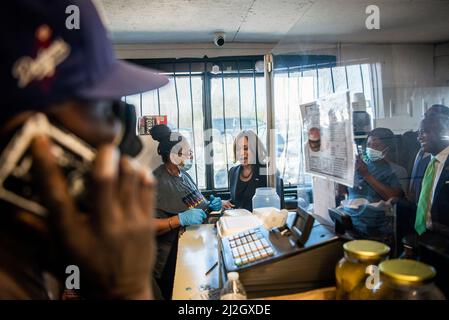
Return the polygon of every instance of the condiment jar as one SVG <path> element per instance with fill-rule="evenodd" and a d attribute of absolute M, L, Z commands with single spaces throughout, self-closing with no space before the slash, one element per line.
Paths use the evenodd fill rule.
<path fill-rule="evenodd" d="M 343 246 L 344 250 L 344 257 L 337 263 L 336 270 L 336 298 L 340 300 L 349 298 L 349 294 L 361 283 L 364 283 L 368 275 L 367 270 L 368 266 L 376 266 L 383 260 L 387 258 L 390 248 L 386 245 L 380 242 L 368 240 L 356 240 L 345 243 Z"/>
<path fill-rule="evenodd" d="M 371 288 L 359 286 L 351 295 L 351 299 L 399 300 L 444 300 L 445 298 L 443 294 L 433 282 L 436 274 L 435 269 L 431 266 L 415 260 L 403 259 L 395 259 L 384 261 L 379 264 L 379 272 L 380 270 L 379 282 Z"/>

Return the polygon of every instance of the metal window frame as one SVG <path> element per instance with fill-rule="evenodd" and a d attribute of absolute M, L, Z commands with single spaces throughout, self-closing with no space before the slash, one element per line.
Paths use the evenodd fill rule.
<path fill-rule="evenodd" d="M 203 126 L 204 132 L 212 127 L 212 119 L 211 96 L 211 79 L 210 75 L 205 71 L 202 76 L 203 78 L 203 118 L 204 116 Z M 215 190 L 214 185 L 214 175 L 213 164 L 207 162 L 205 166 L 206 184 L 206 190 Z M 210 140 L 204 139 L 204 150 L 213 150 L 213 138 L 211 135 Z M 209 62 L 204 62 L 205 67 L 204 70 L 207 70 L 207 63 Z M 209 144 L 212 144 L 210 149 Z"/>
<path fill-rule="evenodd" d="M 237 78 L 239 101 L 239 125 L 241 130 L 243 128 L 242 119 L 241 83 L 240 82 L 242 77 L 253 79 L 254 108 L 256 124 L 256 131 L 259 135 L 259 127 L 257 89 L 257 79 L 265 76 L 264 72 L 257 72 L 255 68 L 256 61 L 265 59 L 263 56 L 254 56 L 242 57 L 238 57 L 205 58 L 167 59 L 147 59 L 129 60 L 132 62 L 141 65 L 158 69 L 161 65 L 172 65 L 172 74 L 174 78 L 178 117 L 177 123 L 179 129 L 179 119 L 180 113 L 179 100 L 177 89 L 176 77 L 181 77 L 185 76 L 189 77 L 190 93 L 190 103 L 192 118 L 192 128 L 194 153 L 196 154 L 196 145 L 194 127 L 195 122 L 193 108 L 193 99 L 191 78 L 198 75 L 202 77 L 203 85 L 202 97 L 203 117 L 203 130 L 212 129 L 211 82 L 213 78 L 222 78 L 223 102 L 223 108 L 225 108 L 225 101 L 224 79 L 230 77 Z M 317 96 L 319 96 L 319 74 L 318 69 L 325 68 L 330 68 L 333 93 L 335 90 L 335 83 L 334 74 L 332 68 L 336 66 L 335 62 L 331 61 L 324 63 L 314 63 L 307 65 L 295 66 L 277 70 L 272 70 L 276 73 L 287 72 L 289 75 L 292 69 L 299 69 L 302 77 L 305 70 L 314 70 L 317 76 L 316 80 Z M 214 181 L 214 171 L 213 164 L 205 164 L 205 178 L 206 186 L 205 193 L 214 192 L 227 192 L 229 188 L 215 188 Z M 370 71 L 370 79 L 364 79 L 361 65 L 359 63 L 363 92 L 365 88 L 365 81 L 368 80 L 374 81 L 377 76 L 371 66 Z M 236 72 L 224 72 L 222 64 L 232 62 L 238 66 Z M 188 64 L 189 67 L 186 73 L 178 75 L 176 69 L 176 64 Z M 210 72 L 207 67 L 213 64 L 219 64 L 221 67 L 221 72 L 217 75 Z M 192 63 L 198 63 L 203 65 L 203 71 L 192 73 Z M 240 69 L 240 62 L 246 62 L 251 64 L 252 70 L 248 69 L 243 73 Z M 209 147 L 209 144 L 214 142 L 211 136 L 208 142 L 205 138 L 202 146 L 207 150 L 213 150 L 213 146 Z M 377 100 L 376 91 L 376 85 L 372 85 L 374 109 L 376 111 Z M 159 89 L 157 89 L 157 101 L 159 116 L 161 113 L 161 105 Z M 346 86 L 349 90 L 349 81 L 348 77 L 347 66 L 344 66 Z M 140 110 L 141 116 L 143 110 L 141 93 L 140 98 Z M 198 168 L 195 163 L 196 180 L 198 183 Z M 226 128 L 226 122 L 225 118 L 226 110 L 223 113 L 224 128 Z M 285 188 L 293 187 L 286 182 Z M 228 157 L 227 146 L 226 141 L 226 157 Z M 228 162 L 226 167 L 229 168 Z"/>
<path fill-rule="evenodd" d="M 256 130 L 258 134 L 258 113 L 256 79 L 264 77 L 264 73 L 255 71 L 255 63 L 259 60 L 263 60 L 263 56 L 240 56 L 236 57 L 200 58 L 166 59 L 132 59 L 127 61 L 143 66 L 160 70 L 162 66 L 171 66 L 171 70 L 162 72 L 173 77 L 174 81 L 178 117 L 177 124 L 179 130 L 179 119 L 180 112 L 179 101 L 176 78 L 183 77 L 189 77 L 189 81 L 192 76 L 201 76 L 203 83 L 202 101 L 203 113 L 203 130 L 208 130 L 213 128 L 212 119 L 211 92 L 211 80 L 214 78 L 221 78 L 224 86 L 224 79 L 229 78 L 237 78 L 238 83 L 239 101 L 239 118 L 240 128 L 242 128 L 241 107 L 242 107 L 240 82 L 241 78 L 245 77 L 253 80 L 254 98 L 254 104 L 256 120 Z M 229 188 L 216 188 L 214 184 L 214 171 L 213 164 L 205 164 L 205 179 L 206 189 L 202 190 L 205 194 L 212 192 L 227 193 Z M 235 63 L 238 67 L 235 72 L 224 72 L 223 65 L 226 63 Z M 213 141 L 213 137 L 209 137 L 209 141 L 206 136 L 203 142 L 203 150 L 213 150 L 213 145 L 209 146 Z M 212 74 L 208 67 L 213 64 L 217 64 L 221 65 L 221 72 L 217 75 Z M 194 154 L 196 154 L 196 144 L 194 130 L 194 116 L 192 115 L 192 127 Z M 192 68 L 192 63 L 197 63 L 202 66 L 202 71 L 193 73 Z M 187 64 L 189 68 L 181 73 L 177 73 L 177 65 Z M 189 82 L 190 90 L 190 100 L 191 114 L 193 111 L 193 98 L 191 81 Z M 159 89 L 157 89 L 157 98 L 159 116 L 161 113 L 161 105 Z M 248 63 L 253 67 L 244 71 L 240 68 L 243 63 Z M 196 164 L 196 181 L 198 183 L 198 168 Z M 226 128 L 225 118 L 226 110 L 224 110 L 223 122 Z M 223 100 L 225 92 L 222 86 L 223 94 Z M 225 108 L 225 99 L 222 106 Z M 229 154 L 226 150 L 226 158 Z M 226 167 L 229 168 L 228 162 Z"/>
<path fill-rule="evenodd" d="M 227 138 L 226 117 L 226 104 L 225 91 L 224 76 L 223 78 L 224 72 L 223 67 L 223 63 L 221 62 L 221 76 L 222 96 L 222 105 L 223 125 L 223 130 L 225 142 L 225 157 L 227 172 L 227 177 L 228 175 L 229 169 L 228 148 Z M 229 188 L 229 182 L 227 182 L 227 188 Z"/>
<path fill-rule="evenodd" d="M 194 109 L 193 96 L 192 81 L 191 62 L 189 65 L 189 91 L 190 97 L 191 117 L 192 133 L 192 137 L 194 157 L 195 175 L 195 180 L 197 186 L 198 184 L 198 175 L 197 154 L 196 147 L 195 128 Z"/>

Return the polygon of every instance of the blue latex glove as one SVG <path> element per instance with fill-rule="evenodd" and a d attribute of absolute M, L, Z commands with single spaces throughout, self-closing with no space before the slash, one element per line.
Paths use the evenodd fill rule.
<path fill-rule="evenodd" d="M 203 222 L 206 217 L 206 213 L 203 210 L 194 208 L 185 211 L 178 214 L 178 216 L 181 226 L 187 226 L 191 225 L 200 224 Z"/>
<path fill-rule="evenodd" d="M 212 195 L 210 196 L 209 209 L 211 209 L 213 211 L 217 211 L 221 210 L 222 206 L 222 202 L 220 197 L 215 197 Z"/>

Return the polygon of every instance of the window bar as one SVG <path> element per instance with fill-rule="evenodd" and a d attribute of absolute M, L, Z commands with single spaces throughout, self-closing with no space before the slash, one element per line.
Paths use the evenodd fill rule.
<path fill-rule="evenodd" d="M 320 96 L 319 85 L 319 79 L 318 64 L 315 65 L 316 69 L 316 74 L 317 80 L 316 78 L 317 92 L 317 98 L 321 97 Z"/>
<path fill-rule="evenodd" d="M 144 116 L 143 115 L 143 111 L 142 100 L 142 93 L 140 93 L 140 117 Z"/>
<path fill-rule="evenodd" d="M 377 119 L 379 111 L 378 110 L 377 102 L 379 97 L 378 94 L 377 69 L 375 64 L 370 64 L 370 70 L 372 85 L 373 95 L 373 99 L 374 119 Z M 375 70 L 376 72 L 373 71 Z"/>
<path fill-rule="evenodd" d="M 226 122 L 225 103 L 225 93 L 224 76 L 223 63 L 222 62 L 220 63 L 221 67 L 222 93 L 223 116 L 224 129 L 225 149 L 225 156 L 227 172 L 226 173 L 228 179 L 229 168 L 228 158 L 227 141 Z"/>
<path fill-rule="evenodd" d="M 362 87 L 362 92 L 365 93 L 364 81 L 363 76 L 362 66 L 363 65 L 359 64 L 360 73 L 361 77 Z"/>
<path fill-rule="evenodd" d="M 180 117 L 179 100 L 177 87 L 176 74 L 175 67 L 175 63 L 172 64 L 173 70 L 173 77 L 174 81 L 175 95 L 176 99 L 177 113 L 177 128 L 179 132 L 180 122 Z"/>
<path fill-rule="evenodd" d="M 203 102 L 202 106 L 203 110 L 204 119 L 203 126 L 203 130 L 206 132 L 212 130 L 212 119 L 211 96 L 211 78 L 207 68 L 207 61 L 204 62 L 203 85 L 203 92 L 202 96 Z M 206 160 L 205 165 L 205 174 L 206 190 L 214 190 L 214 175 L 213 164 Z M 209 150 L 209 144 L 213 144 L 213 135 L 204 137 L 203 142 L 204 151 Z"/>
<path fill-rule="evenodd" d="M 157 95 L 158 109 L 158 113 L 160 117 L 161 114 L 161 109 L 160 100 L 160 96 L 159 87 L 157 90 Z M 157 68 L 159 70 L 160 65 L 158 63 Z"/>
<path fill-rule="evenodd" d="M 255 118 L 256 116 L 256 131 L 257 135 L 259 135 L 258 126 L 258 120 L 257 103 L 257 89 L 256 82 L 255 65 L 256 61 L 254 60 L 252 61 L 253 69 L 253 80 L 254 96 Z"/>
<path fill-rule="evenodd" d="M 300 159 L 299 184 L 301 185 L 305 185 L 305 178 L 304 161 L 301 155 Z M 301 148 L 300 150 L 303 155 L 304 151 L 304 140 L 303 142 L 304 136 L 304 132 L 303 134 L 304 128 L 304 123 L 302 122 L 300 122 L 300 144 Z M 301 81 L 303 81 L 303 73 L 304 73 L 302 69 L 301 74 Z"/>
<path fill-rule="evenodd" d="M 238 93 L 239 111 L 239 125 L 241 131 L 242 129 L 242 120 L 241 103 L 241 90 L 240 73 L 240 69 L 239 60 L 237 60 L 236 63 L 237 67 L 238 85 Z"/>
<path fill-rule="evenodd" d="M 286 132 L 285 151 L 285 156 L 287 159 L 288 155 L 288 142 L 289 138 L 290 110 L 290 67 L 287 67 L 287 80 L 288 78 L 287 85 L 287 100 L 288 98 L 287 107 L 287 121 Z M 286 163 L 289 161 L 285 161 L 283 167 L 282 177 L 284 180 L 286 168 Z"/>
<path fill-rule="evenodd" d="M 304 185 L 303 180 L 304 180 L 303 176 L 304 172 L 303 165 L 303 161 L 302 156 L 300 156 L 299 159 L 299 163 L 297 180 L 295 182 L 296 185 Z M 300 148 L 300 149 L 301 154 L 305 151 L 302 149 L 303 144 L 302 140 L 303 136 L 303 125 L 300 121 L 299 126 Z M 300 82 L 302 80 L 298 75 L 297 80 L 297 92 L 298 102 L 303 101 L 300 98 L 301 91 Z M 288 185 L 291 186 L 291 182 L 289 182 Z M 301 78 L 303 73 L 304 72 L 301 72 Z"/>
<path fill-rule="evenodd" d="M 377 63 L 374 65 L 374 69 L 376 72 L 376 98 L 377 108 L 380 108 L 380 106 L 382 102 L 381 92 L 382 88 L 379 87 L 379 72 L 378 74 L 379 69 L 378 69 L 379 67 Z M 380 81 L 382 81 L 381 79 Z"/>
<path fill-rule="evenodd" d="M 331 80 L 332 84 L 333 93 L 335 93 L 335 86 L 333 74 L 333 69 L 334 68 L 330 67 L 331 76 Z"/>
<path fill-rule="evenodd" d="M 196 145 L 195 141 L 196 139 L 195 134 L 194 113 L 193 95 L 192 84 L 192 66 L 190 62 L 189 64 L 189 81 L 190 93 L 191 113 L 192 128 L 193 142 L 193 146 L 195 173 L 195 177 L 196 185 L 198 185 L 198 175 L 197 160 Z"/>
<path fill-rule="evenodd" d="M 157 90 L 157 97 L 158 109 L 158 113 L 160 117 L 161 114 L 161 109 L 160 100 L 160 96 L 159 87 Z"/>
<path fill-rule="evenodd" d="M 347 90 L 349 90 L 349 83 L 347 70 L 347 66 L 345 64 L 345 76 L 346 80 Z"/>

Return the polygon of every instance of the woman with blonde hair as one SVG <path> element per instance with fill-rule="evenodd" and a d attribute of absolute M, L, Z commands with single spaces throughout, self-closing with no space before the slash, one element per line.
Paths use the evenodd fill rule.
<path fill-rule="evenodd" d="M 268 175 L 267 163 L 268 159 L 268 154 L 265 147 L 255 132 L 251 130 L 243 130 L 235 138 L 233 147 L 234 157 L 234 161 L 238 164 L 229 170 L 229 184 L 231 199 L 224 203 L 223 207 L 228 208 L 232 207 L 239 208 L 243 208 L 252 211 L 252 199 L 257 188 L 262 187 L 267 187 Z M 283 207 L 282 190 L 282 181 L 276 173 L 276 186 L 277 192 L 281 199 L 281 207 Z"/>

